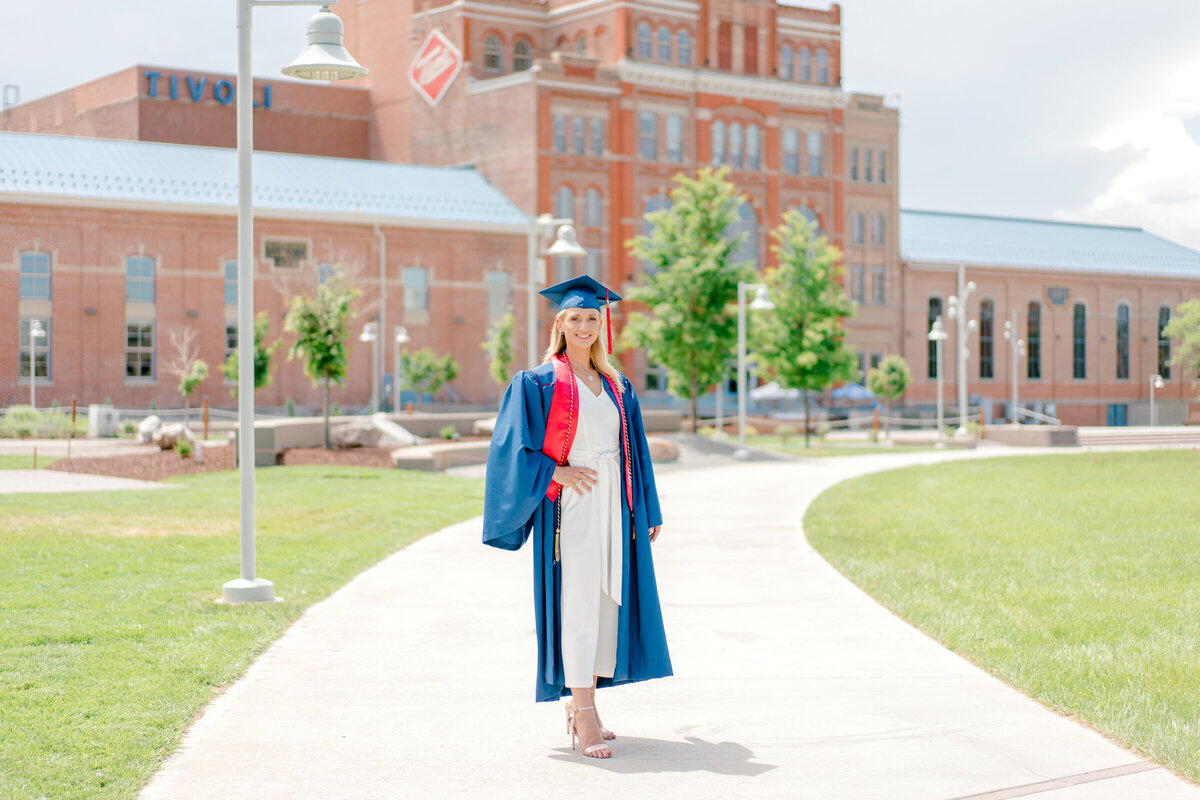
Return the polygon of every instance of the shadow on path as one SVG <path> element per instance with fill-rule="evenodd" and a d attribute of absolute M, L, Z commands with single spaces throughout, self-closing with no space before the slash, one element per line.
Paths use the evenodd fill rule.
<path fill-rule="evenodd" d="M 677 772 L 709 772 L 713 774 L 755 777 L 776 768 L 776 765 L 749 763 L 755 757 L 749 748 L 735 742 L 709 742 L 696 737 L 685 737 L 685 742 L 623 736 L 611 742 L 615 756 L 609 759 L 589 758 L 563 747 L 549 758 L 559 761 L 568 761 L 618 774 L 664 773 Z"/>

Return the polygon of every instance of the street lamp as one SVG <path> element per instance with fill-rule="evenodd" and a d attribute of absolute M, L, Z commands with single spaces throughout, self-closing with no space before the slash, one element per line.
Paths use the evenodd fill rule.
<path fill-rule="evenodd" d="M 411 339 L 404 326 L 396 326 L 394 330 L 394 340 L 396 344 L 395 353 L 395 370 L 394 374 L 395 392 L 394 413 L 400 414 L 401 392 L 401 348 L 409 343 Z"/>
<path fill-rule="evenodd" d="M 752 288 L 756 291 L 755 298 L 749 305 L 750 310 L 773 310 L 775 306 L 768 296 L 766 284 L 750 284 L 739 280 L 738 289 L 738 419 L 739 449 L 733 454 L 738 458 L 746 458 L 749 454 L 745 449 L 746 393 L 746 292 Z M 805 425 L 809 424 L 806 418 Z"/>
<path fill-rule="evenodd" d="M 968 296 L 977 288 L 975 282 L 965 282 L 965 267 L 960 264 L 958 274 L 958 294 L 948 299 L 948 316 L 957 322 L 958 368 L 957 380 L 960 423 L 954 434 L 955 438 L 968 436 L 967 423 L 968 408 L 967 403 L 967 360 L 969 352 L 968 345 L 969 333 L 977 328 L 977 321 L 973 319 L 967 320 L 966 304 Z"/>
<path fill-rule="evenodd" d="M 292 63 L 282 70 L 286 76 L 314 80 L 338 80 L 364 77 L 369 71 L 356 62 L 344 48 L 342 23 L 329 9 L 337 0 L 237 0 L 238 65 L 236 99 L 238 184 L 238 249 L 237 296 L 238 341 L 238 455 L 240 495 L 240 577 L 223 584 L 222 600 L 229 603 L 270 601 L 274 599 L 274 584 L 256 576 L 255 555 L 255 496 L 254 363 L 253 331 L 254 303 L 254 251 L 252 162 L 253 140 L 252 15 L 253 7 L 296 5 L 321 6 L 308 25 L 308 45 Z"/>
<path fill-rule="evenodd" d="M 372 414 L 378 410 L 379 376 L 378 354 L 379 338 L 377 333 L 378 325 L 374 320 L 365 324 L 358 338 L 360 342 L 370 342 L 372 346 L 372 391 L 370 405 Z"/>
<path fill-rule="evenodd" d="M 527 283 L 528 287 L 527 308 L 527 356 L 530 369 L 538 364 L 536 296 L 538 291 L 538 258 L 539 240 L 543 231 L 558 226 L 555 242 L 546 251 L 549 256 L 586 256 L 586 250 L 578 244 L 573 219 L 566 218 L 562 219 L 552 217 L 549 213 L 529 218 L 527 257 Z"/>
<path fill-rule="evenodd" d="M 1016 337 L 1016 323 L 1017 313 L 1015 309 L 1011 311 L 1012 319 L 1005 322 L 1003 337 L 1010 342 L 1011 352 L 1012 386 L 1012 407 L 1010 424 L 1017 427 L 1020 423 L 1018 405 L 1018 363 L 1020 358 L 1026 356 L 1025 341 Z"/>
<path fill-rule="evenodd" d="M 1149 379 L 1150 391 L 1150 401 L 1151 423 L 1152 427 L 1157 425 L 1157 420 L 1155 400 L 1155 389 L 1159 389 L 1164 388 L 1164 382 L 1161 374 L 1152 374 Z"/>
<path fill-rule="evenodd" d="M 36 340 L 40 338 L 45 338 L 46 334 L 38 319 L 31 319 L 29 323 L 29 332 L 28 330 L 30 349 L 30 402 L 31 408 L 36 409 L 36 379 L 37 375 L 36 362 Z"/>
<path fill-rule="evenodd" d="M 928 335 L 928 340 L 935 343 L 935 360 L 937 395 L 937 439 L 936 448 L 941 449 L 945 447 L 944 436 L 944 405 L 943 396 L 944 378 L 943 347 L 948 335 L 944 328 L 943 319 L 940 314 L 935 320 Z"/>

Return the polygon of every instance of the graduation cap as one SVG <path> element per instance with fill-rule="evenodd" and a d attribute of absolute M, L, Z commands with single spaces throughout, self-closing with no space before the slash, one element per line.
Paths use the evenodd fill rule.
<path fill-rule="evenodd" d="M 612 354 L 612 346 L 610 304 L 622 300 L 620 296 L 590 276 L 585 274 L 564 281 L 540 291 L 539 294 L 558 305 L 560 309 L 578 308 L 599 310 L 603 307 L 606 313 L 606 325 L 608 329 L 608 353 Z"/>

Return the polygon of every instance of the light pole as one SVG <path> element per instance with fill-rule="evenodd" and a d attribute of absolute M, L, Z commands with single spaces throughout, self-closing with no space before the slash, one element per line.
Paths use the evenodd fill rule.
<path fill-rule="evenodd" d="M 957 382 L 960 423 L 954 434 L 955 438 L 968 436 L 967 423 L 968 408 L 967 403 L 967 360 L 969 353 L 968 345 L 969 335 L 977 326 L 977 321 L 973 319 L 967 320 L 966 304 L 968 296 L 977 288 L 975 282 L 965 282 L 965 266 L 960 264 L 958 274 L 958 294 L 948 299 L 948 316 L 956 321 L 957 326 L 958 366 Z"/>
<path fill-rule="evenodd" d="M 30 319 L 29 324 L 30 362 L 30 402 L 31 408 L 36 409 L 36 379 L 37 375 L 36 362 L 36 340 L 40 338 L 45 338 L 46 334 L 38 319 Z"/>
<path fill-rule="evenodd" d="M 745 437 L 747 381 L 746 370 L 746 292 L 751 289 L 756 291 L 755 299 L 748 305 L 751 310 L 773 310 L 775 306 L 768 297 L 766 284 L 750 284 L 739 280 L 738 289 L 738 388 L 738 426 L 739 448 L 734 455 L 740 459 L 749 455 L 745 448 Z M 806 426 L 809 420 L 805 420 Z"/>
<path fill-rule="evenodd" d="M 372 413 L 378 411 L 379 379 L 378 351 L 379 347 L 378 324 L 375 320 L 365 324 L 358 338 L 360 342 L 370 342 L 372 346 L 372 390 L 370 408 Z"/>
<path fill-rule="evenodd" d="M 527 257 L 527 357 L 530 369 L 538 364 L 536 297 L 538 290 L 538 260 L 539 240 L 543 231 L 559 225 L 555 242 L 547 249 L 547 256 L 585 256 L 587 251 L 577 243 L 573 219 L 557 219 L 546 213 L 536 217 L 529 218 Z"/>
<path fill-rule="evenodd" d="M 408 344 L 411 340 L 405 326 L 396 326 L 394 330 L 394 340 L 396 344 L 395 353 L 395 364 L 394 381 L 395 399 L 393 413 L 400 414 L 401 392 L 401 369 L 402 365 L 401 354 L 401 350 L 403 346 Z"/>
<path fill-rule="evenodd" d="M 364 77 L 368 71 L 356 62 L 344 48 L 342 22 L 328 10 L 337 0 L 237 0 L 238 66 L 236 98 L 238 186 L 238 270 L 237 274 L 238 386 L 238 456 L 240 496 L 240 577 L 223 584 L 222 600 L 229 603 L 270 601 L 274 599 L 274 583 L 256 576 L 255 553 L 255 467 L 253 318 L 254 314 L 254 252 L 252 163 L 253 141 L 252 14 L 255 6 L 309 5 L 322 7 L 310 20 L 307 33 L 308 45 L 292 63 L 282 70 L 286 76 L 312 80 L 338 80 Z"/>
<path fill-rule="evenodd" d="M 1150 398 L 1151 426 L 1157 426 L 1157 420 L 1155 400 L 1155 389 L 1161 389 L 1165 385 L 1161 374 L 1152 374 L 1149 379 L 1150 393 Z"/>
<path fill-rule="evenodd" d="M 935 355 L 937 411 L 937 439 L 936 448 L 941 449 L 945 447 L 944 434 L 944 403 L 943 399 L 944 377 L 944 367 L 943 348 L 948 335 L 944 328 L 943 319 L 940 314 L 935 320 L 928 335 L 928 340 L 935 343 Z"/>
<path fill-rule="evenodd" d="M 1005 322 L 1004 338 L 1009 341 L 1011 350 L 1012 388 L 1012 408 L 1010 425 L 1015 426 L 1020 425 L 1018 406 L 1018 367 L 1019 359 L 1026 356 L 1025 341 L 1016 336 L 1017 313 L 1015 309 L 1011 311 L 1012 319 Z"/>

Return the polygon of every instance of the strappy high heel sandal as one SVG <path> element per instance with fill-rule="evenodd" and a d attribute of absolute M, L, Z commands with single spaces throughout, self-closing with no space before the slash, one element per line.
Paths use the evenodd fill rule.
<path fill-rule="evenodd" d="M 574 713 L 573 700 L 567 699 L 564 703 L 567 725 L 567 733 L 570 734 L 571 730 L 571 721 Z M 617 738 L 615 733 L 605 728 L 597 715 L 597 722 L 600 727 L 602 738 L 607 741 Z"/>
<path fill-rule="evenodd" d="M 611 749 L 602 739 L 598 742 L 588 745 L 580 738 L 579 745 L 580 752 L 586 756 L 596 758 L 606 758 L 611 757 L 612 753 Z M 575 718 L 576 713 L 595 709 L 591 706 L 570 710 L 568 717 L 568 727 L 572 742 L 572 749 L 576 750 L 576 741 L 578 734 Z"/>

